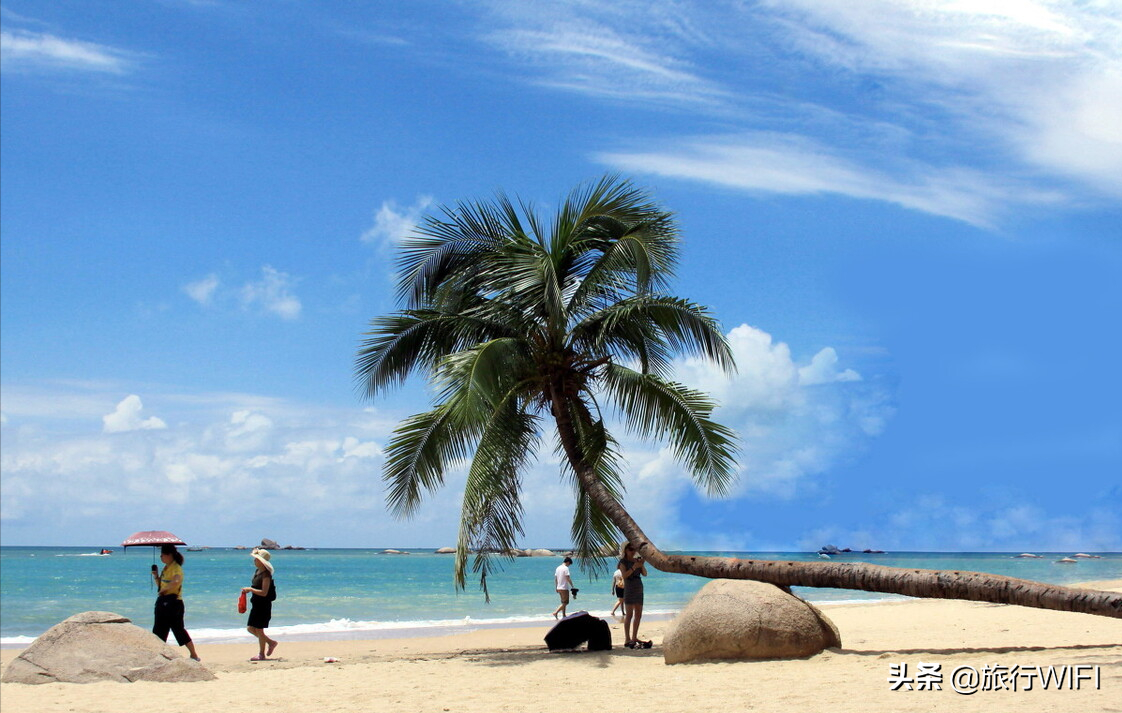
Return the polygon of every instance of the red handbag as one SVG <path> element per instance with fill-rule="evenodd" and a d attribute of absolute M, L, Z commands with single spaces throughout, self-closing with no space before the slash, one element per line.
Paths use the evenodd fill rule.
<path fill-rule="evenodd" d="M 247 601 L 246 592 L 242 591 L 238 599 L 238 613 L 245 613 L 247 609 Z"/>

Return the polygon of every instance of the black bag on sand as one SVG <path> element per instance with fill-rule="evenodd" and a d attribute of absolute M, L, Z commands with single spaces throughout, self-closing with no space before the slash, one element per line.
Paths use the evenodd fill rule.
<path fill-rule="evenodd" d="M 604 651 L 612 649 L 611 634 L 610 628 L 606 620 L 597 618 L 593 618 L 592 627 L 588 641 L 587 647 L 589 651 Z"/>
<path fill-rule="evenodd" d="M 591 616 L 587 611 L 581 611 L 567 616 L 560 620 L 545 636 L 545 642 L 551 651 L 576 649 L 587 641 L 589 650 L 609 650 L 611 646 L 610 630 L 607 623 L 601 619 Z"/>

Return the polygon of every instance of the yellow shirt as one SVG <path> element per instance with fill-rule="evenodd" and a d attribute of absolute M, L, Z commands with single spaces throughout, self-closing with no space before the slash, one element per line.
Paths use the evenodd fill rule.
<path fill-rule="evenodd" d="M 181 565 L 173 561 L 167 564 L 164 568 L 160 578 L 160 591 L 165 594 L 175 594 L 177 598 L 182 599 L 182 591 L 183 573 Z M 169 586 L 172 581 L 178 577 L 178 583 L 174 586 Z"/>

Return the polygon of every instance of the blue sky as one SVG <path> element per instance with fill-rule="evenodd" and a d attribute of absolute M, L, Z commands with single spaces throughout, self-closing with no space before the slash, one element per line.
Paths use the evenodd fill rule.
<path fill-rule="evenodd" d="M 660 445 L 622 437 L 629 463 L 626 505 L 662 548 L 815 549 L 823 544 L 896 550 L 1122 550 L 1122 378 L 1111 360 L 1122 350 L 1122 11 L 1110 3 L 979 0 L 968 2 L 435 2 L 5 2 L 2 13 L 0 451 L 0 533 L 5 544 L 113 544 L 137 529 L 170 529 L 196 544 L 249 544 L 262 537 L 311 546 L 443 546 L 455 541 L 461 472 L 407 523 L 386 514 L 380 477 L 382 448 L 397 421 L 428 406 L 423 382 L 370 404 L 353 390 L 352 356 L 369 319 L 393 309 L 393 248 L 419 216 L 439 205 L 507 190 L 550 210 L 568 189 L 612 171 L 628 175 L 677 213 L 685 240 L 676 292 L 713 309 L 734 346 L 740 372 L 730 381 L 706 365 L 682 360 L 678 377 L 720 399 L 719 418 L 743 436 L 742 474 L 731 498 L 712 502 L 697 494 Z M 571 496 L 548 450 L 526 477 L 527 545 L 564 545 Z"/>

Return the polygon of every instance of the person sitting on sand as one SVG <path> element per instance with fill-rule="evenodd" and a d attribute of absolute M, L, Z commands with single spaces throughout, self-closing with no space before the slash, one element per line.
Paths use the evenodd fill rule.
<path fill-rule="evenodd" d="M 259 640 L 259 653 L 249 661 L 263 661 L 272 655 L 279 642 L 270 638 L 265 631 L 270 622 L 272 602 L 275 598 L 273 587 L 274 566 L 270 563 L 271 555 L 267 550 L 254 549 L 251 554 L 254 559 L 255 571 L 250 587 L 242 587 L 242 592 L 251 593 L 251 606 L 246 629 Z"/>
<path fill-rule="evenodd" d="M 616 613 L 617 609 L 621 609 L 621 614 L 626 615 L 626 606 L 624 602 L 624 579 L 621 570 L 617 568 L 614 573 L 613 578 L 612 590 L 617 600 L 611 611 L 613 617 Z"/>
<path fill-rule="evenodd" d="M 562 564 L 557 567 L 554 574 L 555 580 L 555 587 L 560 599 L 560 605 L 553 613 L 554 618 L 557 619 L 559 612 L 562 618 L 565 616 L 570 597 L 570 592 L 573 588 L 571 576 L 568 565 L 572 565 L 572 559 L 569 557 L 565 557 Z"/>

